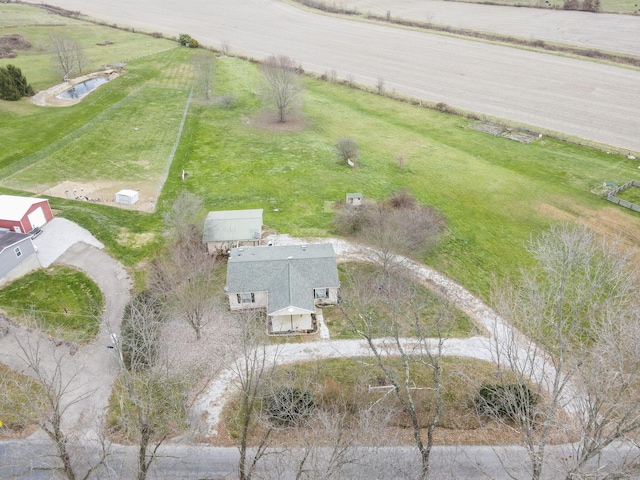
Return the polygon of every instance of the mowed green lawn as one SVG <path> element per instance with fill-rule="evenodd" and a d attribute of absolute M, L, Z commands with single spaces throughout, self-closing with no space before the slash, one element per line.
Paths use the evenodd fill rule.
<path fill-rule="evenodd" d="M 306 80 L 305 109 L 307 126 L 300 131 L 275 132 L 256 124 L 258 102 L 253 93 L 258 74 L 254 66 L 232 59 L 225 59 L 217 63 L 217 83 L 221 92 L 232 90 L 239 98 L 239 107 L 230 111 L 198 106 L 189 122 L 189 145 L 179 162 L 191 175 L 187 183 L 189 189 L 205 198 L 208 208 L 265 208 L 265 223 L 281 231 L 301 236 L 330 235 L 333 214 L 323 211 L 324 202 L 343 199 L 346 192 L 362 192 L 368 198 L 380 199 L 401 188 L 407 188 L 424 203 L 438 208 L 447 217 L 449 230 L 441 244 L 426 261 L 476 291 L 486 295 L 492 275 L 514 274 L 518 267 L 529 260 L 524 246 L 530 237 L 548 227 L 551 222 L 584 217 L 613 232 L 615 227 L 607 221 L 623 222 L 637 235 L 640 222 L 638 217 L 610 207 L 602 198 L 590 193 L 592 187 L 604 181 L 622 183 L 637 174 L 636 163 L 621 157 L 545 138 L 528 145 L 468 129 L 470 120 L 441 114 L 370 94 L 315 80 Z M 362 154 L 359 168 L 352 169 L 336 160 L 333 147 L 340 137 L 351 137 L 358 142 Z M 395 159 L 397 153 L 405 156 L 407 165 L 400 170 Z"/>
<path fill-rule="evenodd" d="M 97 284 L 81 272 L 67 267 L 54 266 L 50 268 L 36 271 L 5 286 L 0 291 L 0 308 L 8 313 L 11 318 L 23 322 L 29 326 L 35 326 L 49 334 L 56 335 L 73 342 L 90 342 L 97 333 L 104 304 L 102 294 Z"/>
<path fill-rule="evenodd" d="M 528 239 L 554 222 L 579 219 L 610 233 L 622 231 L 629 242 L 640 242 L 640 216 L 606 202 L 589 191 L 603 182 L 622 183 L 637 176 L 637 162 L 544 137 L 529 145 L 494 137 L 469 128 L 471 121 L 394 101 L 383 97 L 316 80 L 305 78 L 304 121 L 287 132 L 261 121 L 259 91 L 260 74 L 256 65 L 230 57 L 216 61 L 214 88 L 216 94 L 232 93 L 238 100 L 233 109 L 220 108 L 196 98 L 192 104 L 179 147 L 160 196 L 159 211 L 163 211 L 182 189 L 201 195 L 208 209 L 264 208 L 266 225 L 283 233 L 301 236 L 331 236 L 333 213 L 324 210 L 324 202 L 342 200 L 347 192 L 363 192 L 366 198 L 380 199 L 401 188 L 408 188 L 422 203 L 436 207 L 447 218 L 447 233 L 425 261 L 486 298 L 492 279 L 516 274 L 518 267 L 530 261 L 525 246 Z M 68 108 L 38 108 L 25 101 L 0 103 L 0 138 L 12 138 L 0 153 L 0 167 L 8 167 L 26 156 L 45 152 L 36 164 L 12 176 L 25 186 L 60 180 L 83 181 L 90 179 L 129 180 L 144 176 L 149 183 L 157 185 L 168 158 L 194 77 L 190 61 L 193 50 L 182 48 L 166 50 L 166 41 L 139 35 L 142 42 L 157 42 L 159 53 L 129 62 L 126 74 L 96 91 L 76 106 Z M 129 265 L 139 263 L 156 250 L 157 241 L 147 236 L 160 232 L 159 216 L 64 200 L 55 200 L 63 215 L 79 222 L 98 236 L 112 253 Z M 343 136 L 357 140 L 362 154 L 357 170 L 337 161 L 333 145 Z M 399 153 L 406 158 L 406 166 L 400 170 L 395 159 Z M 183 168 L 190 175 L 184 183 L 179 176 Z M 120 32 L 110 31 L 109 37 L 117 39 Z"/>

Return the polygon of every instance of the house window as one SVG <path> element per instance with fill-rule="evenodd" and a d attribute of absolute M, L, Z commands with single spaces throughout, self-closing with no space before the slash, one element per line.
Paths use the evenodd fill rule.
<path fill-rule="evenodd" d="M 251 303 L 255 303 L 255 297 L 254 293 L 240 293 L 242 294 L 237 294 L 237 299 L 239 304 Z"/>
<path fill-rule="evenodd" d="M 314 297 L 318 299 L 325 299 L 329 298 L 329 289 L 327 288 L 314 288 Z"/>
<path fill-rule="evenodd" d="M 22 253 L 19 247 L 15 247 L 14 251 L 16 255 L 16 257 L 20 257 L 22 254 Z"/>

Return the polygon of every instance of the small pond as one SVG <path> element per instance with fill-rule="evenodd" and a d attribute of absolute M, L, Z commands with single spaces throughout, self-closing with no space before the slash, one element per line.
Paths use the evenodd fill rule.
<path fill-rule="evenodd" d="M 77 84 L 71 88 L 57 95 L 56 94 L 56 98 L 63 99 L 77 99 L 81 98 L 99 86 L 109 81 L 107 77 L 97 77 Z"/>

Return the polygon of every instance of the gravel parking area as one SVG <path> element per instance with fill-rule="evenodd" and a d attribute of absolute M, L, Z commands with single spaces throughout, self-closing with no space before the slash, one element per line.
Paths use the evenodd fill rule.
<path fill-rule="evenodd" d="M 33 241 L 38 250 L 37 253 L 40 263 L 45 268 L 49 266 L 68 249 L 73 245 L 79 242 L 83 242 L 101 249 L 105 246 L 93 236 L 90 232 L 74 223 L 63 218 L 55 218 L 42 227 L 42 233 Z"/>

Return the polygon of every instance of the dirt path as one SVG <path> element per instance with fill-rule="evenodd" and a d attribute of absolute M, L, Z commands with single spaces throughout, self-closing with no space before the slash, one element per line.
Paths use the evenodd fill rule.
<path fill-rule="evenodd" d="M 232 51 L 260 58 L 273 54 L 288 55 L 300 62 L 304 69 L 322 73 L 335 69 L 340 79 L 352 75 L 356 82 L 375 86 L 382 77 L 388 90 L 435 102 L 443 102 L 455 107 L 615 146 L 625 150 L 640 151 L 640 71 L 469 40 L 353 21 L 313 13 L 276 0 L 184 0 L 179 7 L 171 0 L 142 0 L 133 3 L 122 0 L 54 0 L 55 5 L 121 24 L 161 31 L 172 35 L 187 32 L 206 45 L 220 47 L 223 41 L 228 43 Z M 580 30 L 579 21 L 574 28 Z"/>

